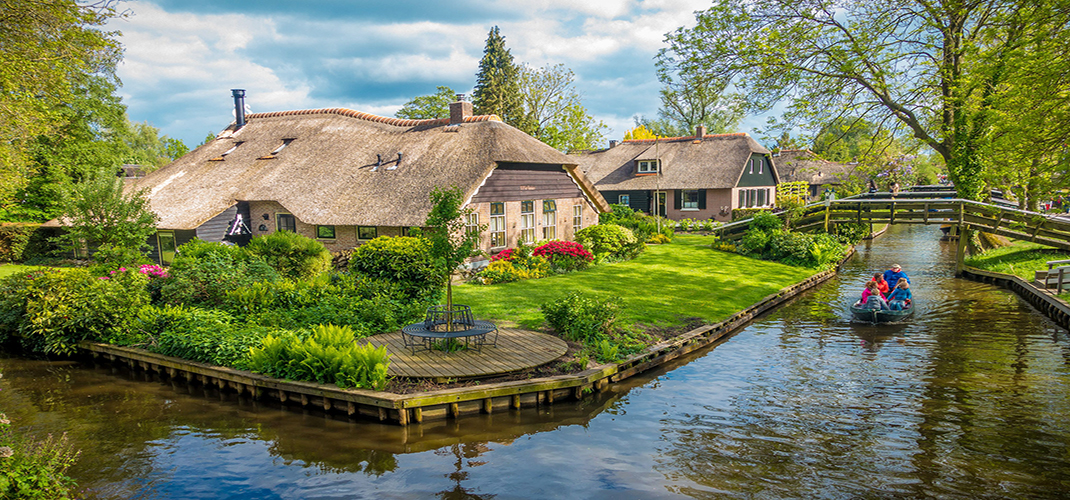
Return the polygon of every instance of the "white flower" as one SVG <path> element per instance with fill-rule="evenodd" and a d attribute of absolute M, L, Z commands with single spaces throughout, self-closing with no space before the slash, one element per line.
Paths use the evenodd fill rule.
<path fill-rule="evenodd" d="M 9 447 L 5 446 L 1 447 L 0 448 L 0 458 L 6 458 L 11 457 L 14 453 L 13 449 Z"/>

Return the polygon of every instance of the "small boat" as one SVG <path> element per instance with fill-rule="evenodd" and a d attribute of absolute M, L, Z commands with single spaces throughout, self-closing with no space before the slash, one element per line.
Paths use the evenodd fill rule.
<path fill-rule="evenodd" d="M 849 307 L 855 320 L 876 323 L 896 322 L 901 321 L 913 315 L 914 311 L 914 305 L 912 304 L 903 310 L 871 309 L 862 306 L 861 302 L 856 302 Z"/>

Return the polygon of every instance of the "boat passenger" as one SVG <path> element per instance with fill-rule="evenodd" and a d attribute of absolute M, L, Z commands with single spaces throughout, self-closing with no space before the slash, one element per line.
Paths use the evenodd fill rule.
<path fill-rule="evenodd" d="M 882 294 L 886 295 L 889 291 L 889 284 L 884 278 L 882 273 L 879 272 L 874 274 L 873 281 L 877 283 L 878 288 Z"/>
<path fill-rule="evenodd" d="M 864 307 L 868 309 L 879 310 L 885 310 L 889 309 L 888 303 L 879 290 L 875 281 L 872 281 L 867 282 L 865 290 L 863 291 L 860 303 Z"/>
<path fill-rule="evenodd" d="M 912 295 L 909 286 L 909 282 L 904 278 L 900 278 L 895 288 L 887 298 L 890 309 L 895 310 L 902 310 L 910 306 Z"/>
<path fill-rule="evenodd" d="M 897 264 L 893 264 L 890 269 L 883 273 L 884 280 L 888 283 L 898 283 L 899 278 L 905 278 L 909 284 L 910 282 L 909 277 L 902 271 L 901 267 Z"/>

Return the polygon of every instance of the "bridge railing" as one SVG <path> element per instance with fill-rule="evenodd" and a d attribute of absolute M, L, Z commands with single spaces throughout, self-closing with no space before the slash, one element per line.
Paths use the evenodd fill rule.
<path fill-rule="evenodd" d="M 1070 249 L 1070 217 L 1032 212 L 1010 207 L 955 198 L 870 198 L 861 196 L 808 204 L 794 213 L 782 212 L 776 214 L 782 218 L 793 216 L 792 225 L 796 230 L 827 230 L 831 225 L 843 223 L 933 224 L 948 225 L 959 225 L 963 228 L 973 228 L 1011 238 L 1028 240 L 1055 247 Z M 738 240 L 746 232 L 752 219 L 748 218 L 721 226 L 717 230 L 718 236 L 727 240 Z"/>

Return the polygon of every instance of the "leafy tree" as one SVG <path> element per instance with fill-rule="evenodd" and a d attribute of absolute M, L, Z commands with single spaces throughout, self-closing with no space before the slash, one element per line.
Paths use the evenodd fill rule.
<path fill-rule="evenodd" d="M 568 151 L 591 149 L 605 138 L 603 132 L 607 127 L 590 116 L 582 105 L 580 95 L 573 86 L 575 74 L 562 64 L 540 68 L 521 67 L 519 71 L 519 88 L 524 114 L 518 128 L 557 149 Z"/>
<path fill-rule="evenodd" d="M 430 241 L 430 253 L 439 276 L 446 284 L 447 296 L 447 309 L 452 309 L 452 276 L 457 267 L 463 264 L 465 260 L 477 254 L 480 235 L 486 229 L 486 225 L 481 225 L 475 232 L 466 229 L 467 216 L 472 213 L 472 208 L 463 208 L 464 194 L 459 187 L 433 189 L 430 195 L 432 206 L 421 234 Z"/>
<path fill-rule="evenodd" d="M 743 116 L 743 106 L 737 97 L 725 95 L 725 85 L 701 74 L 689 75 L 674 75 L 669 58 L 663 58 L 658 63 L 658 79 L 664 85 L 660 92 L 661 106 L 658 120 L 647 126 L 663 137 L 692 135 L 697 125 L 705 125 L 709 133 L 717 134 L 736 131 Z"/>
<path fill-rule="evenodd" d="M 120 56 L 119 33 L 100 29 L 108 19 L 117 15 L 110 2 L 79 4 L 71 0 L 0 0 L 0 112 L 0 206 L 6 205 L 15 190 L 22 186 L 31 171 L 29 167 L 37 145 L 36 138 L 55 134 L 69 119 L 70 103 L 77 100 L 79 91 L 93 86 L 90 80 L 99 79 L 111 84 L 118 82 L 113 69 Z"/>
<path fill-rule="evenodd" d="M 158 128 L 152 126 L 147 122 L 130 122 L 127 118 L 124 129 L 117 135 L 120 150 L 122 163 L 142 165 L 146 171 L 152 171 L 167 164 L 189 152 L 189 148 L 180 140 L 171 138 L 166 135 L 160 136 Z"/>
<path fill-rule="evenodd" d="M 123 182 L 112 169 L 100 169 L 81 182 L 73 185 L 63 205 L 62 218 L 67 230 L 63 237 L 67 247 L 74 249 L 82 247 L 139 250 L 147 246 L 146 239 L 157 231 L 155 225 L 160 219 L 150 208 L 146 190 L 124 193 Z"/>
<path fill-rule="evenodd" d="M 980 0 L 971 2 L 908 0 L 878 3 L 843 3 L 830 0 L 813 0 L 801 5 L 796 0 L 717 0 L 711 8 L 698 14 L 695 28 L 681 28 L 668 36 L 669 47 L 658 57 L 686 76 L 700 76 L 719 85 L 735 85 L 749 110 L 766 110 L 783 99 L 789 100 L 789 118 L 827 123 L 847 112 L 893 129 L 893 136 L 903 129 L 941 155 L 961 197 L 979 199 L 983 190 L 986 164 L 983 156 L 1004 85 L 1037 83 L 1036 75 L 1014 70 L 1023 53 L 1049 54 L 1063 50 L 1070 35 L 1070 11 L 1063 0 L 1008 2 L 997 0 Z"/>
<path fill-rule="evenodd" d="M 449 105 L 456 99 L 456 93 L 450 87 L 442 86 L 438 86 L 436 93 L 422 96 L 418 96 L 407 102 L 394 115 L 398 118 L 419 120 L 417 119 L 436 119 L 447 118 L 450 116 Z"/>
<path fill-rule="evenodd" d="M 639 124 L 636 127 L 626 132 L 623 138 L 624 141 L 632 140 L 636 140 L 657 139 L 659 136 L 652 132 L 645 125 Z"/>
<path fill-rule="evenodd" d="M 496 114 L 506 123 L 520 128 L 525 118 L 521 100 L 519 81 L 519 70 L 510 52 L 505 46 L 505 40 L 500 34 L 497 25 L 488 34 L 483 57 L 480 62 L 476 85 L 473 94 L 474 111 L 478 114 Z"/>

